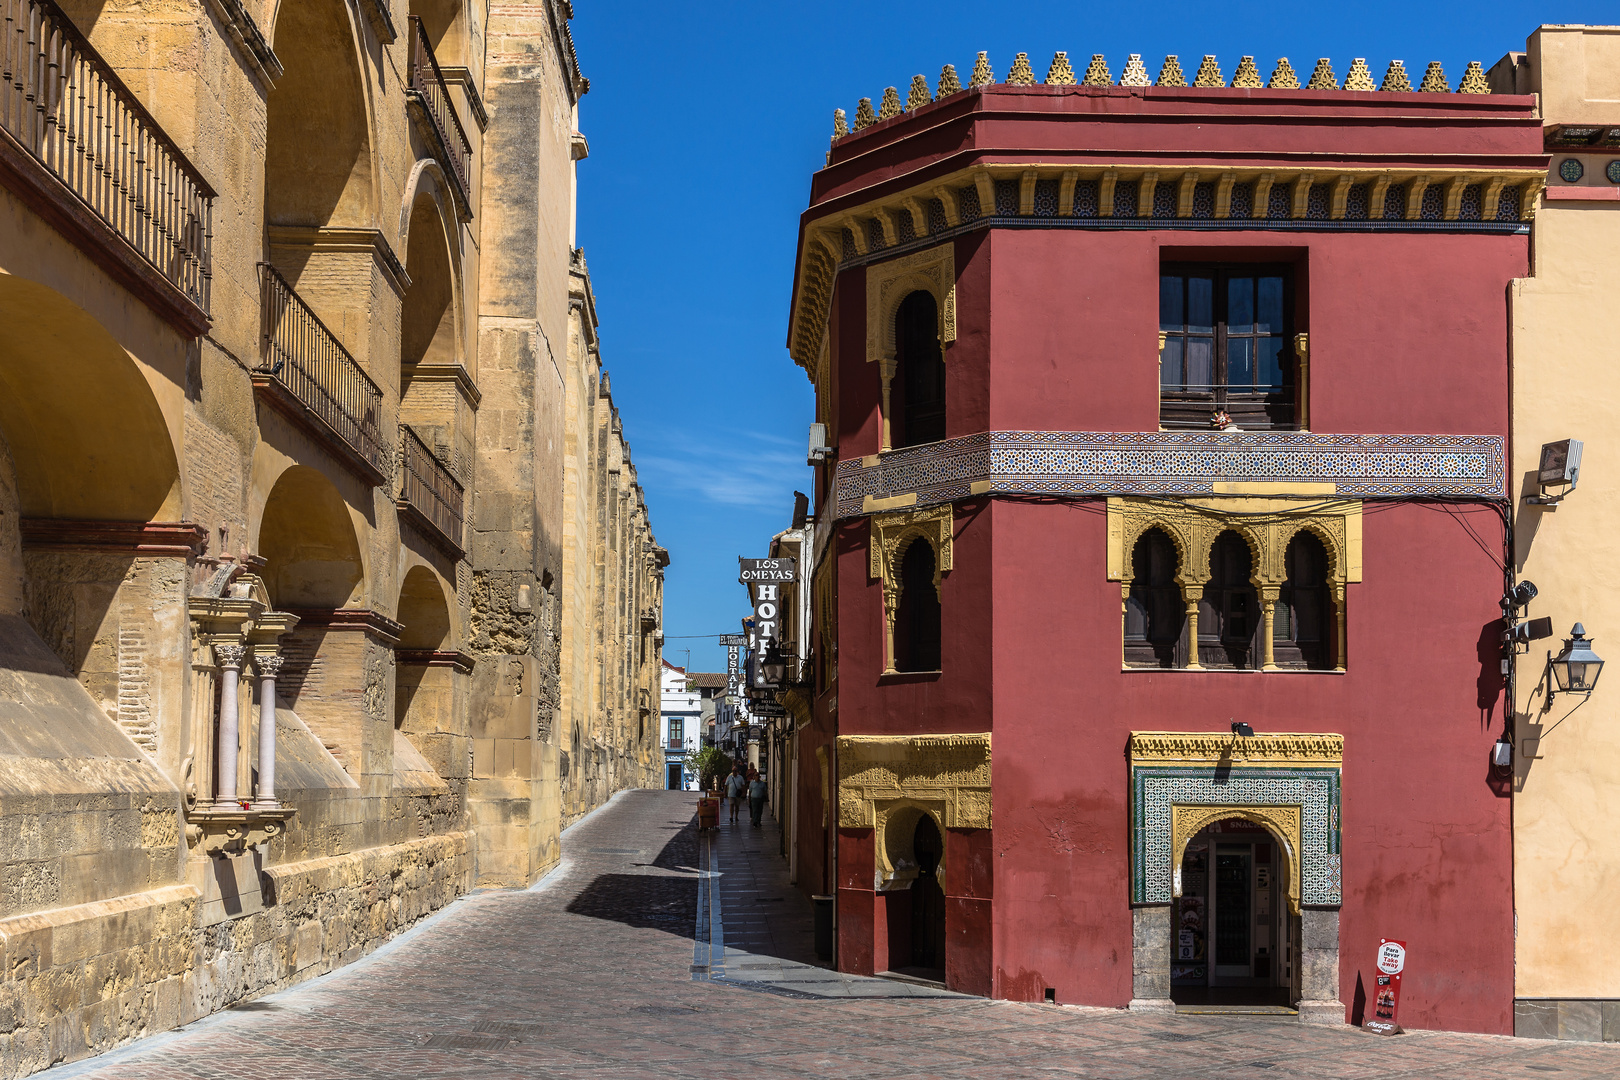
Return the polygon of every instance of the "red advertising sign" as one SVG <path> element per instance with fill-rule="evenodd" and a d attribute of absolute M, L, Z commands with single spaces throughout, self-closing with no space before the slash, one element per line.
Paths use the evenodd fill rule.
<path fill-rule="evenodd" d="M 1394 1035 L 1402 1032 L 1397 1020 L 1401 982 L 1406 960 L 1405 942 L 1382 938 L 1377 953 L 1373 1004 L 1370 1017 L 1364 1020 L 1363 1028 L 1385 1035 Z"/>

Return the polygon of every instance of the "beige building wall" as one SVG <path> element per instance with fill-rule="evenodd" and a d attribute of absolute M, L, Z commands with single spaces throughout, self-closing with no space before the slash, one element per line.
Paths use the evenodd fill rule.
<path fill-rule="evenodd" d="M 619 432 L 617 474 L 596 469 L 604 399 L 570 357 L 578 101 L 586 90 L 568 31 L 569 6 L 547 1 L 490 9 L 449 0 L 277 0 L 72 3 L 66 15 L 91 46 L 73 72 L 110 71 L 129 88 L 122 115 L 149 114 L 140 160 L 167 163 L 148 187 L 109 199 L 111 222 L 88 211 L 110 183 L 10 119 L 35 111 L 0 107 L 0 677 L 0 1009 L 0 1076 L 19 1076 L 91 1054 L 346 964 L 476 885 L 528 885 L 557 862 L 559 829 L 624 787 L 656 782 L 654 736 L 629 725 L 636 685 L 591 686 L 577 717 L 564 719 L 564 654 L 593 657 L 605 611 L 614 616 L 615 661 L 634 679 L 657 662 L 659 557 Z M 563 748 L 578 729 L 597 760 L 589 786 L 564 780 Z M 587 455 L 565 455 L 573 387 L 586 387 Z M 589 522 L 580 540 L 592 573 L 575 582 L 564 570 L 565 525 Z M 622 511 L 616 556 L 602 561 L 599 510 L 611 490 Z M 208 273 L 189 277 L 166 236 L 197 252 L 208 234 Z M 583 646 L 565 636 L 565 611 L 592 611 Z M 565 493 L 565 460 L 591 474 L 587 492 Z M 606 566 L 630 589 L 618 606 L 605 603 Z M 237 734 L 227 737 L 234 678 Z"/>
<path fill-rule="evenodd" d="M 1539 94 L 1551 161 L 1546 191 L 1533 223 L 1533 276 L 1514 283 L 1511 302 L 1514 412 L 1511 490 L 1515 499 L 1516 570 L 1540 589 L 1527 614 L 1552 617 L 1555 638 L 1534 643 L 1517 662 L 1514 832 L 1517 923 L 1516 1032 L 1531 1037 L 1620 1041 L 1620 925 L 1607 916 L 1620 881 L 1620 682 L 1605 674 L 1589 698 L 1546 695 L 1547 653 L 1557 654 L 1575 622 L 1581 622 L 1599 654 L 1620 660 L 1620 383 L 1615 378 L 1614 314 L 1620 302 L 1620 180 L 1605 173 L 1620 156 L 1620 139 L 1602 148 L 1560 146 L 1563 126 L 1596 125 L 1620 135 L 1620 27 L 1543 26 L 1530 36 L 1526 53 L 1510 55 L 1492 72 L 1496 89 Z M 1541 444 L 1567 438 L 1584 440 L 1584 453 L 1578 488 L 1557 506 L 1526 505 L 1523 498 L 1537 493 L 1536 474 Z M 1566 159 L 1582 162 L 1583 176 L 1573 183 L 1559 174 Z"/>

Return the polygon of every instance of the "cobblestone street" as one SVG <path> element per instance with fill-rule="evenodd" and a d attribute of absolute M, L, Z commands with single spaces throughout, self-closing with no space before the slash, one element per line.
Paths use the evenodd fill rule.
<path fill-rule="evenodd" d="M 639 791 L 622 795 L 565 834 L 563 863 L 535 889 L 476 893 L 351 968 L 49 1075 L 132 1080 L 263 1077 L 267 1080 L 348 1080 L 352 1078 L 643 1077 L 1146 1077 L 1612 1077 L 1620 1074 L 1620 1046 L 1420 1033 L 1385 1040 L 1350 1028 L 1312 1028 L 1264 1017 L 1144 1016 L 1109 1010 L 997 1003 L 895 982 L 837 976 L 812 962 L 808 905 L 787 882 L 775 829 L 723 824 L 718 838 L 703 844 L 691 825 L 695 794 Z M 701 867 L 718 863 L 717 889 L 702 888 L 704 917 L 698 918 Z"/>

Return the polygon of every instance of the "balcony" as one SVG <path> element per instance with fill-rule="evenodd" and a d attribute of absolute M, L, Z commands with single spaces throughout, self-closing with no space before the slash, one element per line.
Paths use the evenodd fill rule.
<path fill-rule="evenodd" d="M 256 393 L 334 453 L 350 469 L 373 486 L 383 483 L 391 473 L 380 435 L 382 393 L 333 334 L 273 267 L 261 263 L 261 359 L 252 376 Z"/>
<path fill-rule="evenodd" d="M 191 337 L 206 333 L 209 323 L 211 212 L 215 192 L 53 0 L 0 0 L 0 182 L 164 319 Z"/>
<path fill-rule="evenodd" d="M 470 221 L 472 217 L 469 176 L 472 148 L 455 107 L 446 80 L 427 37 L 420 17 L 410 16 L 410 60 L 407 96 L 413 119 L 450 181 L 461 221 Z"/>
<path fill-rule="evenodd" d="M 679 751 L 685 749 L 685 740 L 677 738 L 672 738 L 667 741 L 667 749 L 673 751 Z"/>
<path fill-rule="evenodd" d="M 401 453 L 400 490 L 396 505 L 402 516 L 413 523 L 427 538 L 456 559 L 462 556 L 464 488 L 410 427 L 401 426 Z"/>

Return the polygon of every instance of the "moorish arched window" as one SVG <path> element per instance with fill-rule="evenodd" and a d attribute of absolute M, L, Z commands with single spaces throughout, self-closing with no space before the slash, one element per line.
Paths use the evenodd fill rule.
<path fill-rule="evenodd" d="M 944 440 L 946 427 L 945 370 L 939 335 L 938 305 L 932 293 L 920 290 L 911 293 L 901 302 L 896 319 L 896 352 L 898 372 L 898 402 L 893 406 L 899 425 L 893 439 L 895 448 Z"/>
<path fill-rule="evenodd" d="M 1309 531 L 1301 531 L 1291 539 L 1285 553 L 1286 577 L 1273 613 L 1273 647 L 1275 662 L 1280 667 L 1322 669 L 1333 668 L 1335 655 L 1331 647 L 1332 601 L 1328 583 L 1328 554 L 1321 540 Z"/>
<path fill-rule="evenodd" d="M 1252 581 L 1252 555 L 1248 544 L 1237 532 L 1228 530 L 1217 536 L 1210 553 L 1210 578 L 1205 586 L 1198 610 L 1198 650 L 1200 663 L 1207 668 L 1253 668 L 1256 642 L 1262 619 L 1257 593 Z"/>
<path fill-rule="evenodd" d="M 941 607 L 935 580 L 936 556 L 932 545 L 924 538 L 911 540 L 901 559 L 900 572 L 901 593 L 895 617 L 894 638 L 894 667 L 899 672 L 928 672 L 941 670 Z"/>
<path fill-rule="evenodd" d="M 1185 666 L 1186 658 L 1182 632 L 1185 622 L 1185 608 L 1176 578 L 1179 567 L 1177 553 L 1169 537 L 1159 528 L 1150 528 L 1137 540 L 1132 555 L 1132 581 L 1125 607 L 1124 640 L 1124 661 L 1126 666 L 1168 668 Z"/>

